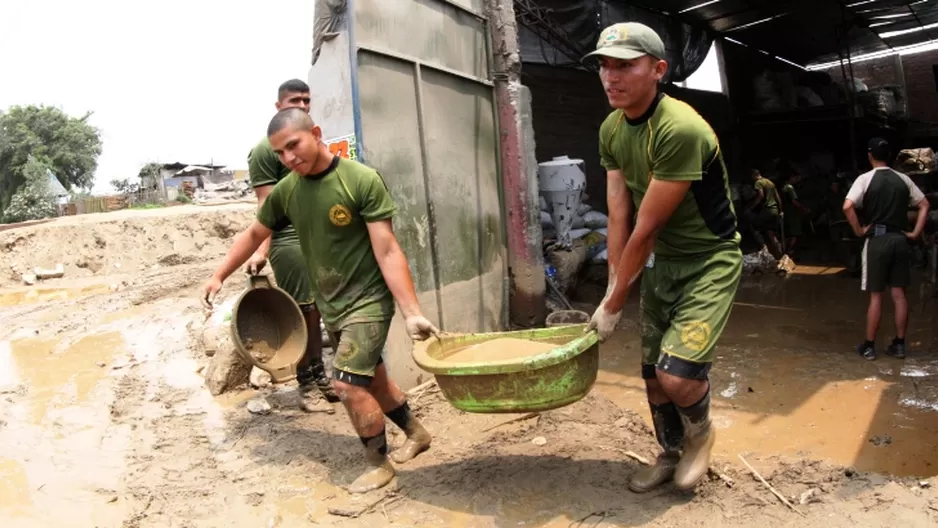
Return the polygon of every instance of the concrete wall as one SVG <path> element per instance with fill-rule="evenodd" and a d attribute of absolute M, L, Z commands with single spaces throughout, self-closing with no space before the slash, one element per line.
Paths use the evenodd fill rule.
<path fill-rule="evenodd" d="M 359 157 L 382 173 L 400 210 L 394 223 L 396 234 L 408 258 L 423 313 L 445 330 L 460 332 L 493 331 L 504 327 L 506 302 L 506 256 L 500 195 L 494 100 L 490 74 L 486 28 L 482 15 L 481 0 L 355 0 L 339 29 L 339 36 L 325 43 L 317 63 L 310 69 L 309 82 L 314 95 L 312 113 L 328 138 L 358 134 Z M 394 322 L 385 355 L 392 375 L 403 387 L 410 387 L 430 376 L 416 368 L 411 358 L 412 344 L 398 319 Z"/>
<path fill-rule="evenodd" d="M 166 188 L 180 188 L 183 186 L 183 182 L 189 182 L 193 188 L 197 188 L 199 180 L 198 176 L 184 176 L 180 177 L 176 177 L 168 178 L 164 180 L 164 184 Z"/>
<path fill-rule="evenodd" d="M 926 135 L 932 136 L 933 141 L 938 134 L 938 85 L 933 68 L 938 65 L 938 50 L 902 56 L 891 56 L 857 63 L 853 65 L 854 75 L 869 86 L 890 85 L 904 86 L 907 100 L 908 116 L 911 120 L 921 122 L 919 128 Z M 826 71 L 834 78 L 841 82 L 843 77 L 839 66 Z"/>

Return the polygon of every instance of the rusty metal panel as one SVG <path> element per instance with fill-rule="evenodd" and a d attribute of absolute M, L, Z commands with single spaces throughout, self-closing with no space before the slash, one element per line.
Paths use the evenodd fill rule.
<path fill-rule="evenodd" d="M 487 52 L 487 38 L 484 21 L 478 17 L 448 2 L 441 0 L 356 0 L 355 19 L 356 43 L 357 47 L 386 51 L 428 64 L 450 69 L 475 77 L 487 79 L 489 75 Z"/>

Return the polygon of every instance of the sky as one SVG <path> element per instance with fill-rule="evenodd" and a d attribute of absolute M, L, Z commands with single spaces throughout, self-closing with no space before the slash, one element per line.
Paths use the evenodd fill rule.
<path fill-rule="evenodd" d="M 113 0 L 3 0 L 0 5 L 0 110 L 14 105 L 41 104 L 59 107 L 73 117 L 92 111 L 91 123 L 100 129 L 103 147 L 95 177 L 95 192 L 110 192 L 110 179 L 135 179 L 140 168 L 147 162 L 217 163 L 236 169 L 246 168 L 246 153 L 262 138 L 274 110 L 277 86 L 291 77 L 306 80 L 312 52 L 313 0 L 278 0 L 274 2 L 235 0 L 162 0 L 155 2 L 133 2 Z"/>

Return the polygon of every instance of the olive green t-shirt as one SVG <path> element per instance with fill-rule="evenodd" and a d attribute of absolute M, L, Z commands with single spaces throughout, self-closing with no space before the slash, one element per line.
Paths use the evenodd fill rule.
<path fill-rule="evenodd" d="M 276 184 L 290 173 L 290 169 L 283 165 L 266 137 L 250 151 L 248 157 L 249 175 L 251 187 L 256 188 Z M 282 229 L 273 233 L 271 246 L 291 245 L 299 243 L 296 232 L 292 225 L 288 225 Z"/>
<path fill-rule="evenodd" d="M 622 170 L 637 212 L 652 179 L 667 181 L 692 181 L 690 189 L 658 236 L 654 252 L 657 257 L 682 257 L 704 255 L 728 248 L 737 248 L 739 243 L 736 215 L 732 205 L 727 173 L 716 135 L 706 121 L 690 105 L 666 95 L 660 95 L 645 115 L 633 121 L 628 119 L 621 110 L 614 111 L 606 119 L 600 128 L 600 153 L 602 166 L 609 170 Z"/>
<path fill-rule="evenodd" d="M 357 162 L 336 157 L 328 170 L 320 174 L 303 177 L 293 172 L 279 182 L 265 201 L 257 216 L 259 222 L 274 231 L 292 222 L 308 265 L 316 302 L 329 331 L 339 331 L 349 324 L 388 320 L 394 315 L 394 300 L 381 272 L 371 244 L 367 223 L 391 219 L 397 210 L 384 181 L 377 171 Z"/>
<path fill-rule="evenodd" d="M 758 191 L 763 191 L 763 199 L 761 207 L 769 209 L 777 213 L 778 211 L 778 204 L 776 187 L 772 181 L 766 178 L 762 177 L 755 181 L 754 187 Z"/>

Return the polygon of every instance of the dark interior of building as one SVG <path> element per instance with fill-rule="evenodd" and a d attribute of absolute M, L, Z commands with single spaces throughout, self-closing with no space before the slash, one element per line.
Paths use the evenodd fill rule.
<path fill-rule="evenodd" d="M 855 269 L 858 264 L 858 242 L 845 224 L 839 209 L 851 181 L 869 169 L 866 144 L 872 137 L 884 137 L 898 149 L 938 149 L 938 121 L 921 110 L 924 104 L 908 98 L 919 88 L 861 78 L 856 72 L 876 53 L 879 61 L 902 61 L 900 55 L 938 38 L 938 3 L 891 0 L 853 1 L 681 0 L 601 1 L 515 0 L 514 5 L 519 28 L 523 66 L 522 81 L 531 91 L 537 160 L 542 163 L 562 154 L 582 161 L 587 177 L 585 201 L 593 209 L 606 212 L 605 194 L 606 178 L 598 157 L 598 127 L 610 111 L 595 66 L 579 60 L 596 46 L 601 29 L 616 22 L 635 21 L 654 27 L 666 43 L 670 72 L 661 90 L 690 104 L 708 121 L 720 139 L 738 209 L 749 197 L 751 169 L 757 168 L 781 189 L 783 173 L 799 173 L 798 194 L 812 211 L 806 216 L 801 258 Z M 719 60 L 722 91 L 695 90 L 680 86 L 701 67 L 713 47 Z M 927 193 L 938 190 L 934 159 L 913 170 L 898 165 Z M 744 235 L 744 252 L 758 251 L 760 246 Z M 938 87 L 931 86 L 930 96 L 933 100 Z"/>

